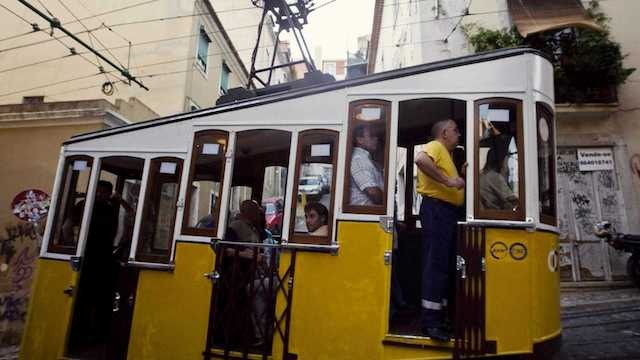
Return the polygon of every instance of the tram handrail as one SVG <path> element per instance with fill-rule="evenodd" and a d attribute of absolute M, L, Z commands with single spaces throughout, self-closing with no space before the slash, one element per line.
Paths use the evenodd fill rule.
<path fill-rule="evenodd" d="M 211 239 L 211 245 L 215 247 L 217 244 L 226 245 L 231 245 L 255 248 L 269 248 L 284 249 L 322 252 L 329 252 L 334 255 L 336 255 L 340 248 L 340 245 L 336 244 L 328 245 L 322 245 L 289 243 L 283 240 L 283 242 L 278 244 L 256 243 L 233 241 L 215 239 Z"/>

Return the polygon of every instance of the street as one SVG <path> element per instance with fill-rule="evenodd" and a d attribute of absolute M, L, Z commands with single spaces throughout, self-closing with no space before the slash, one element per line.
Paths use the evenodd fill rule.
<path fill-rule="evenodd" d="M 563 343 L 561 351 L 554 358 L 555 360 L 578 359 L 640 359 L 640 290 L 632 287 L 618 288 L 611 288 L 604 287 L 591 289 L 563 289 L 561 298 L 562 308 Z"/>

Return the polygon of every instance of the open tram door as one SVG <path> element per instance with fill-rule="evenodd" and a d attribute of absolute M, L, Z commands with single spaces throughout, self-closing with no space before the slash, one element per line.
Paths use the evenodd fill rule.
<path fill-rule="evenodd" d="M 78 259 L 80 272 L 67 341 L 66 355 L 76 358 L 126 359 L 135 301 L 138 276 L 138 268 L 126 266 L 130 249 L 144 164 L 144 159 L 117 156 L 101 158 L 97 169 L 100 171 L 88 223 L 89 227 L 87 235 L 83 255 Z M 67 224 L 62 224 L 64 233 Z"/>
<path fill-rule="evenodd" d="M 465 172 L 466 154 L 465 148 L 467 109 L 466 102 L 462 100 L 441 98 L 419 98 L 400 101 L 398 117 L 397 160 L 395 202 L 395 224 L 391 284 L 389 327 L 389 334 L 404 336 L 421 336 L 421 315 L 423 304 L 422 289 L 431 280 L 430 276 L 424 269 L 426 250 L 422 225 L 419 217 L 422 197 L 416 190 L 418 170 L 414 162 L 417 155 L 422 151 L 425 144 L 433 139 L 430 128 L 437 122 L 450 119 L 455 122 L 460 132 L 459 144 L 452 153 L 453 160 L 459 174 Z M 451 330 L 456 330 L 456 306 L 460 298 L 455 283 L 456 279 L 452 277 L 443 298 L 449 300 L 443 305 L 446 316 L 446 322 Z M 458 221 L 464 219 L 464 205 L 456 216 Z M 449 264 L 450 274 L 455 273 L 455 263 Z M 457 248 L 458 254 L 465 251 L 461 243 Z M 449 258 L 456 258 L 451 253 Z M 457 251 L 455 246 L 451 251 Z"/>
<path fill-rule="evenodd" d="M 220 207 L 227 210 L 226 221 L 219 224 L 224 227 L 224 237 L 212 244 L 216 257 L 213 271 L 208 275 L 213 282 L 206 348 L 204 352 L 205 359 L 221 356 L 225 357 L 238 355 L 259 354 L 264 358 L 271 355 L 273 339 L 277 332 L 283 337 L 283 327 L 288 325 L 288 310 L 283 311 L 284 316 L 277 314 L 276 301 L 278 294 L 288 294 L 286 278 L 293 275 L 287 271 L 282 275 L 280 269 L 280 245 L 283 225 L 282 215 L 288 175 L 287 171 L 290 158 L 291 132 L 282 130 L 259 129 L 236 132 L 234 139 L 235 150 L 231 176 L 226 179 L 230 182 L 227 206 Z M 208 161 L 203 155 L 194 158 L 196 166 L 190 178 L 198 179 L 199 167 L 220 162 L 211 157 Z M 197 136 L 193 149 L 198 149 L 205 145 L 200 139 L 206 139 L 204 132 Z M 222 175 L 222 170 L 211 172 Z M 221 183 L 222 177 L 213 181 Z M 264 212 L 272 207 L 274 212 Z M 288 302 L 291 296 L 286 296 Z"/>

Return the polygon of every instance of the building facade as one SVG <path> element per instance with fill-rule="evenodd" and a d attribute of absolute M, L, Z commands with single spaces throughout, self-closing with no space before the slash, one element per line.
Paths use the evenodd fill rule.
<path fill-rule="evenodd" d="M 149 92 L 136 85 L 123 82 L 124 76 L 58 30 L 50 31 L 46 21 L 18 2 L 7 4 L 7 11 L 0 11 L 0 31 L 3 35 L 0 46 L 0 104 L 19 103 L 23 96 L 45 96 L 47 101 L 69 101 L 116 97 L 123 98 L 136 97 L 161 116 L 213 106 L 220 94 L 233 87 L 246 85 L 248 72 L 239 51 L 232 42 L 230 34 L 248 29 L 248 25 L 231 24 L 226 29 L 216 13 L 216 1 L 203 0 L 148 2 L 63 2 L 44 0 L 34 6 L 47 15 L 59 19 L 63 26 L 116 64 L 125 69 L 148 87 Z M 106 82 L 114 83 L 113 95 L 104 95 L 102 85 Z M 242 19 L 242 12 L 233 10 L 226 13 Z M 41 31 L 32 31 L 36 27 Z"/>
<path fill-rule="evenodd" d="M 613 280 L 624 277 L 627 254 L 618 253 L 593 234 L 593 224 L 602 220 L 611 221 L 620 232 L 640 233 L 640 195 L 640 125 L 640 74 L 636 71 L 617 89 L 617 96 L 590 103 L 556 103 L 556 120 L 558 147 L 557 167 L 558 171 L 558 216 L 562 242 L 561 274 L 564 281 Z M 375 5 L 369 70 L 377 72 L 466 55 L 474 52 L 464 29 L 475 26 L 491 29 L 508 29 L 515 25 L 514 18 L 518 16 L 507 0 L 446 1 L 436 0 L 405 2 L 378 0 Z M 600 1 L 600 8 L 609 19 L 610 37 L 621 45 L 622 54 L 628 54 L 624 61 L 625 68 L 640 68 L 640 45 L 637 40 L 634 14 L 640 11 L 640 3 L 632 0 Z M 603 154 L 613 160 L 611 166 L 592 169 L 581 167 L 578 156 L 595 154 Z M 590 1 L 582 1 L 586 9 Z"/>

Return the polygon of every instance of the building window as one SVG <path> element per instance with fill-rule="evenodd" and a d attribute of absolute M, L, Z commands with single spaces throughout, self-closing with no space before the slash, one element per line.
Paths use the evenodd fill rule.
<path fill-rule="evenodd" d="M 148 262 L 168 263 L 173 245 L 173 234 L 182 167 L 182 159 L 170 157 L 163 157 L 151 160 L 147 183 L 147 187 L 136 255 L 136 260 Z"/>
<path fill-rule="evenodd" d="M 297 194 L 297 200 L 292 203 L 292 220 L 290 226 L 292 236 L 290 242 L 325 245 L 330 245 L 332 237 L 332 231 L 334 202 L 335 174 L 338 146 L 338 132 L 330 130 L 308 130 L 300 133 L 298 143 L 294 189 L 294 194 Z"/>
<path fill-rule="evenodd" d="M 208 53 L 209 45 L 211 41 L 203 25 L 202 27 L 201 25 L 199 33 L 197 51 L 197 64 L 201 67 L 203 71 L 207 72 L 208 57 Z"/>
<path fill-rule="evenodd" d="M 548 105 L 540 102 L 536 104 L 537 122 L 538 175 L 540 214 L 540 221 L 547 224 L 556 226 L 556 213 L 555 152 L 555 124 L 553 112 Z"/>
<path fill-rule="evenodd" d="M 379 100 L 363 100 L 350 103 L 349 112 L 349 131 L 348 135 L 346 168 L 349 174 L 345 176 L 345 188 L 343 202 L 343 211 L 349 213 L 386 214 L 386 198 L 388 182 L 386 181 L 388 165 L 390 118 L 391 102 Z"/>
<path fill-rule="evenodd" d="M 476 217 L 484 219 L 511 220 L 524 220 L 525 211 L 524 176 L 523 159 L 522 104 L 520 100 L 501 98 L 483 100 L 476 102 L 475 160 L 476 168 L 475 179 L 476 189 L 474 202 Z"/>
<path fill-rule="evenodd" d="M 220 197 L 224 176 L 225 156 L 228 137 L 228 133 L 224 131 L 206 130 L 195 133 L 191 162 L 186 200 L 182 232 L 183 234 L 215 237 L 217 233 L 220 204 Z"/>
<path fill-rule="evenodd" d="M 220 82 L 220 93 L 222 94 L 226 94 L 228 90 L 229 86 L 229 80 L 231 72 L 231 71 L 227 65 L 223 62 L 221 67 Z"/>
<path fill-rule="evenodd" d="M 92 166 L 92 158 L 87 156 L 72 156 L 65 159 L 64 172 L 60 182 L 60 186 L 51 236 L 51 240 L 48 246 L 48 251 L 67 254 L 75 254 L 81 225 L 82 221 Z"/>

